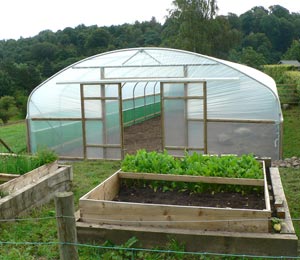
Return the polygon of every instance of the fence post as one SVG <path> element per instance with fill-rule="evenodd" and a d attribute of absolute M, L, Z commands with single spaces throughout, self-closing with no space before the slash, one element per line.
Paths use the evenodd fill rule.
<path fill-rule="evenodd" d="M 59 247 L 60 255 L 60 260 L 77 260 L 79 259 L 76 245 L 73 244 L 77 243 L 76 223 L 74 215 L 74 198 L 72 192 L 58 192 L 55 196 L 55 202 L 57 221 L 58 234 L 58 238 L 60 243 Z"/>

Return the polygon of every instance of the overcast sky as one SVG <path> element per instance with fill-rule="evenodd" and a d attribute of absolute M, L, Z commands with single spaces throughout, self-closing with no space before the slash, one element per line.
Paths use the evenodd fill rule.
<path fill-rule="evenodd" d="M 93 25 L 103 26 L 116 25 L 127 23 L 134 23 L 136 20 L 141 21 L 148 21 L 154 16 L 159 22 L 163 23 L 166 15 L 168 15 L 168 9 L 172 9 L 172 0 L 2 0 L 0 12 L 0 40 L 7 39 L 18 39 L 21 37 L 25 38 L 37 35 L 41 31 L 49 29 L 53 31 L 62 30 L 67 27 L 75 27 L 81 24 L 88 26 Z M 263 6 L 267 8 L 272 5 L 280 5 L 286 8 L 291 12 L 295 12 L 300 13 L 300 0 L 218 0 L 219 14 L 226 14 L 230 12 L 240 15 L 255 6 Z"/>

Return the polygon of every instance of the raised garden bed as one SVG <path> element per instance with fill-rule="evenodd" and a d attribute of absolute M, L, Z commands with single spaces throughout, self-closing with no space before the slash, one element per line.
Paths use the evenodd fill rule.
<path fill-rule="evenodd" d="M 117 243 L 123 243 L 132 236 L 136 236 L 141 242 L 143 247 L 149 247 L 160 246 L 167 242 L 170 237 L 186 244 L 186 250 L 195 251 L 268 255 L 285 255 L 292 256 L 297 254 L 297 240 L 284 195 L 278 172 L 272 168 L 269 169 L 270 163 L 269 159 L 267 168 L 263 167 L 263 179 L 229 178 L 201 176 L 192 176 L 127 172 L 118 171 L 85 195 L 79 201 L 79 209 L 77 223 L 78 237 L 80 241 L 104 241 L 109 239 Z M 257 198 L 263 201 L 263 205 L 258 208 L 251 207 L 245 208 L 226 205 L 211 206 L 191 205 L 178 205 L 167 203 L 140 201 L 128 201 L 129 194 L 125 202 L 121 200 L 123 183 L 147 181 L 161 182 L 207 183 L 215 185 L 225 185 L 245 187 L 257 187 L 264 192 Z M 272 227 L 272 217 L 281 217 L 283 223 L 281 233 L 275 233 Z M 271 199 L 268 191 L 272 192 Z"/>
<path fill-rule="evenodd" d="M 56 192 L 70 190 L 72 179 L 72 168 L 68 166 L 59 165 L 56 161 L 52 163 L 43 165 L 22 175 L 1 173 L 0 176 L 0 182 L 3 182 L 0 186 L 0 219 L 8 219 L 17 217 L 22 215 L 32 208 L 39 206 L 50 201 L 54 196 Z"/>
<path fill-rule="evenodd" d="M 234 231 L 257 232 L 269 232 L 269 220 L 271 216 L 268 189 L 265 188 L 264 198 L 265 204 L 262 210 L 252 209 L 241 209 L 228 207 L 222 208 L 178 205 L 162 204 L 137 203 L 114 201 L 119 193 L 121 182 L 125 179 L 137 180 L 137 179 L 161 181 L 192 182 L 227 184 L 228 185 L 246 185 L 262 187 L 266 187 L 264 180 L 235 179 L 231 178 L 192 176 L 180 176 L 157 174 L 127 173 L 118 171 L 80 199 L 79 204 L 81 221 L 99 224 L 114 224 L 130 226 L 158 227 L 171 228 L 212 231 Z"/>

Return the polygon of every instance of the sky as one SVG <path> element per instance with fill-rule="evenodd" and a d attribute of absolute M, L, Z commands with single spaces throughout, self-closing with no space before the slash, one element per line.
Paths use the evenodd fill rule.
<path fill-rule="evenodd" d="M 54 32 L 69 27 L 74 28 L 81 24 L 88 26 L 94 25 L 103 26 L 118 25 L 126 23 L 133 23 L 136 21 L 150 21 L 153 16 L 158 22 L 163 23 L 167 15 L 169 10 L 173 8 L 172 4 L 173 0 L 2 0 L 0 15 L 0 40 L 15 39 L 32 37 L 44 30 L 50 30 Z M 225 15 L 229 12 L 239 15 L 249 10 L 255 6 L 263 6 L 267 8 L 272 5 L 280 5 L 286 8 L 291 12 L 295 12 L 300 13 L 300 0 L 217 0 L 219 8 L 218 15 Z"/>

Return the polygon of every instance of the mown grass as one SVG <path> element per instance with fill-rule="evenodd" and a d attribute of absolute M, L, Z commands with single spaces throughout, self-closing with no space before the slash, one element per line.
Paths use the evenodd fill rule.
<path fill-rule="evenodd" d="M 27 149 L 26 126 L 24 122 L 19 122 L 21 123 L 17 123 L 9 125 L 4 126 L 0 126 L 0 139 L 2 139 L 9 147 L 14 153 L 21 153 L 26 152 Z M 0 142 L 0 153 L 7 153 L 8 151 Z"/>
<path fill-rule="evenodd" d="M 73 188 L 72 190 L 74 194 L 75 205 L 77 205 L 80 197 L 87 193 L 93 187 L 95 187 L 108 177 L 118 170 L 120 167 L 120 161 L 106 161 L 100 160 L 98 161 L 80 161 L 66 164 L 72 164 L 73 168 L 74 177 L 73 184 Z"/>
<path fill-rule="evenodd" d="M 291 108 L 283 111 L 284 120 L 283 129 L 283 157 L 286 158 L 294 156 L 300 157 L 300 105 L 292 107 Z"/>
<path fill-rule="evenodd" d="M 23 242 L 42 242 L 46 244 L 42 245 L 34 244 L 26 245 L 22 244 L 18 245 L 10 245 L 0 244 L 0 259 L 7 260 L 17 259 L 24 260 L 38 259 L 42 260 L 47 259 L 59 259 L 58 246 L 47 244 L 49 242 L 57 242 L 57 237 L 54 202 L 52 202 L 42 207 L 34 210 L 30 214 L 26 215 L 27 220 L 12 222 L 0 222 L 0 241 Z M 120 168 L 120 162 L 112 161 L 82 161 L 78 162 L 64 162 L 73 166 L 74 178 L 72 190 L 75 196 L 75 206 L 77 210 L 79 198 L 113 173 Z M 284 129 L 284 157 L 296 156 L 300 157 L 300 107 L 295 107 L 291 109 L 284 111 L 285 124 Z M 280 171 L 285 192 L 288 202 L 292 218 L 296 219 L 300 217 L 300 169 L 287 169 L 281 168 Z M 26 146 L 26 139 L 25 124 L 17 124 L 8 126 L 0 126 L 0 138 L 2 138 L 16 151 L 24 150 Z M 130 251 L 122 252 L 115 250 L 108 252 L 101 249 L 86 247 L 78 247 L 80 259 L 132 259 L 132 255 Z M 133 259 L 239 259 L 239 257 L 214 257 L 210 256 L 202 257 L 198 256 L 180 255 L 156 253 L 137 253 Z M 170 240 L 170 244 L 166 248 L 170 250 L 180 251 L 184 249 L 184 245 L 179 245 L 174 241 Z M 294 226 L 298 235 L 300 234 L 299 221 L 294 221 Z"/>
<path fill-rule="evenodd" d="M 294 227 L 298 236 L 299 239 L 300 235 L 300 221 L 295 219 L 300 219 L 300 169 L 286 168 L 280 168 L 280 173 L 283 186 L 286 197 L 288 204 L 291 216 L 291 217 L 296 220 L 293 221 Z"/>

